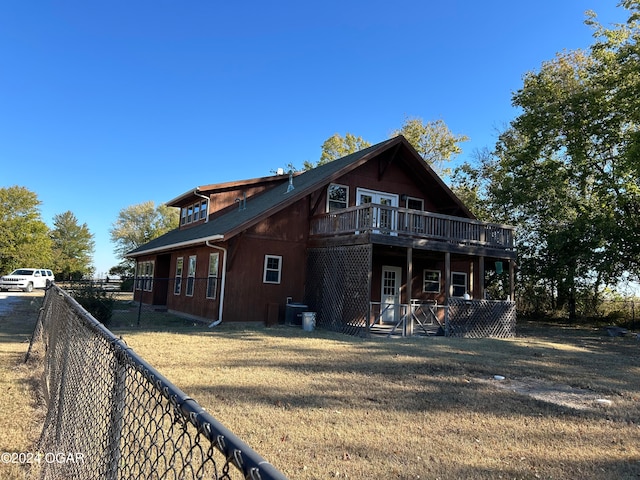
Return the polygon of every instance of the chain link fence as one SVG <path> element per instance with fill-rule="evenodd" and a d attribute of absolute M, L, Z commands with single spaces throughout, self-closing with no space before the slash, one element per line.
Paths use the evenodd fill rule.
<path fill-rule="evenodd" d="M 50 461 L 39 462 L 40 468 L 32 470 L 31 478 L 56 479 L 239 479 L 286 480 L 285 476 L 277 470 L 140 357 L 81 307 L 72 297 L 53 284 L 48 288 L 26 358 L 42 360 L 45 364 L 42 386 L 47 408 L 46 417 L 38 446 L 39 451 L 51 456 Z"/>

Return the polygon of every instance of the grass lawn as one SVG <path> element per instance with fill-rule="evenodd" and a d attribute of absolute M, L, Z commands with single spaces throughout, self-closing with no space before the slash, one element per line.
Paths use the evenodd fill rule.
<path fill-rule="evenodd" d="M 521 324 L 518 338 L 508 340 L 488 339 L 421 338 L 409 339 L 363 339 L 321 331 L 309 333 L 293 327 L 264 328 L 255 326 L 224 324 L 213 329 L 192 322 L 176 321 L 166 315 L 145 316 L 140 329 L 116 325 L 113 330 L 154 366 L 291 479 L 349 478 L 456 479 L 461 478 L 632 479 L 640 478 L 640 343 L 630 337 L 609 338 L 603 330 L 554 325 Z"/>
<path fill-rule="evenodd" d="M 138 328 L 137 316 L 118 308 L 111 328 L 150 363 L 291 479 L 357 478 L 486 479 L 636 479 L 640 477 L 640 343 L 630 337 L 609 337 L 601 330 L 556 325 L 520 324 L 518 338 L 508 340 L 433 338 L 397 339 L 363 339 L 321 331 L 305 332 L 298 328 L 223 324 L 212 329 L 162 313 L 144 312 Z M 25 297 L 13 314 L 0 314 L 0 451 L 31 451 L 40 429 L 41 414 L 32 386 L 38 371 L 21 364 L 41 299 Z M 24 469 L 0 464 L 0 479 L 20 479 Z"/>

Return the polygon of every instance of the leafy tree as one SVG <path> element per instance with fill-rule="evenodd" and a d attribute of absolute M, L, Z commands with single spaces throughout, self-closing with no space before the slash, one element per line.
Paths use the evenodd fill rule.
<path fill-rule="evenodd" d="M 115 253 L 121 257 L 125 265 L 131 264 L 125 257 L 126 253 L 173 229 L 178 228 L 179 214 L 177 209 L 163 205 L 156 207 L 153 201 L 143 203 L 126 207 L 120 211 L 117 219 L 110 230 L 111 241 L 116 244 Z"/>
<path fill-rule="evenodd" d="M 463 135 L 456 135 L 452 133 L 443 120 L 430 121 L 425 123 L 421 118 L 407 118 L 401 128 L 393 133 L 393 137 L 401 134 L 407 139 L 428 164 L 441 174 L 450 174 L 450 169 L 443 167 L 447 162 L 451 161 L 454 157 L 462 152 L 462 150 L 459 144 L 469 140 L 467 136 Z"/>
<path fill-rule="evenodd" d="M 595 14 L 590 13 L 587 22 L 595 28 L 596 41 L 589 51 L 561 52 L 552 60 L 543 63 L 539 71 L 526 73 L 522 88 L 513 95 L 513 104 L 523 111 L 500 137 L 494 152 L 475 167 L 467 166 L 457 172 L 458 187 L 471 191 L 501 220 L 518 226 L 518 238 L 521 298 L 529 301 L 531 309 L 566 309 L 574 319 L 578 303 L 587 309 L 598 303 L 598 297 L 604 286 L 615 285 L 625 270 L 637 278 L 640 271 L 640 117 L 639 74 L 640 68 L 638 14 L 640 4 L 637 0 L 622 3 L 631 13 L 628 23 L 609 30 L 597 25 Z"/>
<path fill-rule="evenodd" d="M 53 255 L 53 269 L 58 279 L 78 279 L 93 272 L 92 259 L 95 243 L 86 223 L 79 225 L 76 216 L 70 211 L 54 216 L 53 222 L 54 227 L 50 234 L 53 243 L 52 247 Z"/>
<path fill-rule="evenodd" d="M 407 118 L 401 128 L 392 133 L 392 137 L 402 134 L 412 145 L 428 164 L 442 174 L 449 174 L 450 170 L 444 167 L 445 163 L 451 160 L 462 151 L 459 144 L 469 139 L 465 135 L 454 135 L 442 120 L 432 121 L 426 123 L 420 118 Z M 371 146 L 369 142 L 348 132 L 344 137 L 336 133 L 323 143 L 320 160 L 314 164 L 305 160 L 303 169 L 308 170 Z"/>
<path fill-rule="evenodd" d="M 41 203 L 38 199 L 36 194 L 24 187 L 14 186 L 0 189 L 0 272 L 7 273 L 18 267 L 47 267 L 51 260 L 51 240 L 48 235 L 49 229 L 41 219 L 39 208 Z"/>
<path fill-rule="evenodd" d="M 323 143 L 321 156 L 319 161 L 314 164 L 305 160 L 303 167 L 306 170 L 308 170 L 332 161 L 371 146 L 371 144 L 359 136 L 357 137 L 350 133 L 346 133 L 345 138 L 337 133 L 330 137 Z"/>

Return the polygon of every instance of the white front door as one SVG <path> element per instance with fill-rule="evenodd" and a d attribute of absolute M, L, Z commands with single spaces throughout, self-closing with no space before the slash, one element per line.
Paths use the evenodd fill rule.
<path fill-rule="evenodd" d="M 373 233 L 390 233 L 396 236 L 396 211 L 391 208 L 383 208 L 386 207 L 398 207 L 398 195 L 382 192 L 357 188 L 356 205 L 373 204 L 382 205 L 371 208 L 373 209 L 369 212 L 362 211 L 359 220 L 359 224 L 363 229 L 368 227 L 372 229 Z"/>
<path fill-rule="evenodd" d="M 397 323 L 400 319 L 400 289 L 402 278 L 402 267 L 384 266 L 382 267 L 381 290 L 381 310 L 382 312 L 381 319 L 383 323 Z"/>

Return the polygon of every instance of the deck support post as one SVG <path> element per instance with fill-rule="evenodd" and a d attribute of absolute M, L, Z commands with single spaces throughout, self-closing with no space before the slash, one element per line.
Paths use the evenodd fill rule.
<path fill-rule="evenodd" d="M 448 305 L 448 300 L 452 295 L 451 272 L 451 256 L 450 252 L 445 252 L 445 280 L 444 284 L 445 288 L 445 301 Z"/>
<path fill-rule="evenodd" d="M 412 258 L 412 247 L 407 247 L 407 269 L 406 292 L 406 297 L 408 306 L 407 313 L 406 321 L 404 323 L 404 329 L 403 336 L 413 336 L 413 319 L 412 296 L 413 263 Z"/>
<path fill-rule="evenodd" d="M 479 265 L 478 270 L 478 299 L 485 299 L 485 260 L 484 256 L 480 256 L 478 261 Z"/>
<path fill-rule="evenodd" d="M 509 300 L 514 301 L 515 301 L 515 263 L 513 260 L 509 260 L 509 277 L 510 289 Z"/>

